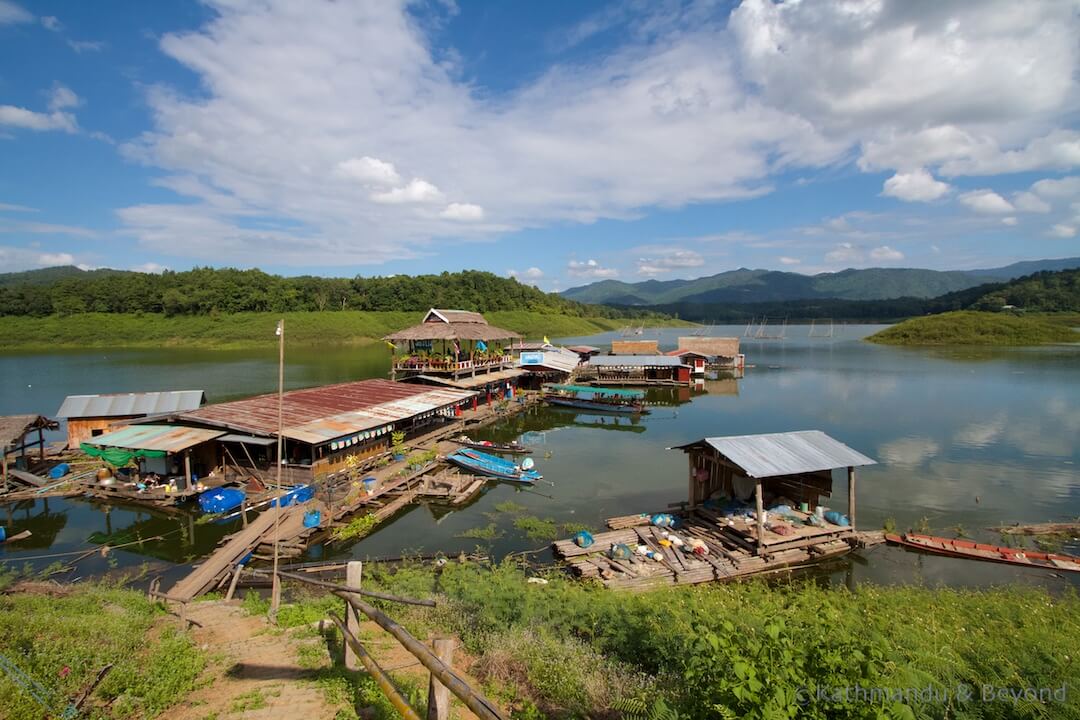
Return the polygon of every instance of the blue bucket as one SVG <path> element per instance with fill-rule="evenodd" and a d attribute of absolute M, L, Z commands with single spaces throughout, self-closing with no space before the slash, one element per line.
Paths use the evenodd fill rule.
<path fill-rule="evenodd" d="M 321 512 L 318 510 L 313 510 L 305 513 L 303 520 L 303 526 L 306 528 L 314 528 L 319 526 L 321 522 Z"/>

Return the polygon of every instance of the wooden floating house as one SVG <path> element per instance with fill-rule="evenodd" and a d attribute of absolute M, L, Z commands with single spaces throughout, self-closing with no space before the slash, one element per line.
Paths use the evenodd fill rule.
<path fill-rule="evenodd" d="M 550 345 L 538 350 L 530 350 L 522 351 L 518 357 L 517 365 L 524 373 L 522 381 L 528 383 L 529 387 L 537 388 L 546 383 L 554 382 L 558 383 L 570 380 L 577 371 L 581 363 L 580 355 L 567 349 Z"/>
<path fill-rule="evenodd" d="M 308 484 L 318 476 L 340 472 L 351 465 L 390 451 L 392 432 L 404 432 L 407 438 L 430 430 L 432 426 L 455 416 L 475 399 L 475 392 L 374 379 L 285 392 L 281 404 L 283 449 L 281 476 L 284 485 Z M 194 493 L 194 477 L 212 484 L 253 481 L 266 487 L 277 482 L 278 394 L 269 394 L 236 401 L 208 405 L 198 409 L 159 416 L 83 443 L 83 449 L 99 455 L 106 451 L 123 451 L 116 460 L 138 460 L 140 471 L 173 478 L 179 492 L 169 494 L 175 499 Z"/>
<path fill-rule="evenodd" d="M 592 358 L 582 370 L 582 376 L 597 385 L 630 385 L 647 386 L 652 385 L 687 386 L 692 383 L 692 367 L 681 358 L 663 355 L 600 355 Z"/>
<path fill-rule="evenodd" d="M 521 340 L 517 333 L 490 325 L 480 313 L 466 311 L 431 308 L 419 324 L 391 334 L 383 339 L 392 347 L 391 379 L 478 391 L 488 403 L 494 397 L 512 394 L 522 371 L 515 366 L 516 362 L 510 349 L 514 340 Z"/>
<path fill-rule="evenodd" d="M 713 337 L 690 336 L 678 338 L 677 353 L 685 356 L 706 358 L 706 366 L 710 369 L 731 370 L 740 371 L 745 368 L 745 355 L 740 352 L 740 342 L 738 337 Z"/>
<path fill-rule="evenodd" d="M 56 430 L 59 426 L 57 422 L 43 416 L 34 414 L 0 416 L 0 472 L 2 476 L 3 490 L 7 490 L 9 481 L 15 475 L 20 482 L 38 483 L 28 480 L 35 477 L 27 472 L 30 468 L 31 452 L 36 450 L 38 460 L 43 462 L 45 458 L 45 446 L 44 431 L 49 430 Z"/>
<path fill-rule="evenodd" d="M 571 539 L 554 542 L 554 554 L 566 560 L 576 576 L 598 579 L 611 588 L 638 589 L 663 585 L 724 580 L 808 563 L 845 554 L 855 547 L 881 541 L 880 533 L 857 533 L 855 526 L 855 468 L 876 462 L 818 430 L 772 434 L 706 438 L 674 448 L 687 452 L 689 495 L 672 530 L 652 525 L 649 514 L 609 519 L 609 532 L 595 534 L 593 544 L 582 548 Z M 820 519 L 815 510 L 831 495 L 833 470 L 846 470 L 848 482 L 847 526 Z M 660 560 L 649 559 L 636 552 L 630 559 L 611 556 L 615 544 L 646 548 Z M 705 552 L 686 552 L 697 543 Z"/>
<path fill-rule="evenodd" d="M 203 390 L 150 392 L 86 395 L 71 395 L 66 397 L 55 416 L 67 421 L 67 446 L 73 449 L 78 448 L 82 442 L 116 429 L 130 421 L 151 416 L 197 409 L 207 402 Z"/>

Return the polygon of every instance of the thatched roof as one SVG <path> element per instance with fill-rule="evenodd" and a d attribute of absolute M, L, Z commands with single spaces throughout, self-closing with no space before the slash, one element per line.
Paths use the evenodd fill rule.
<path fill-rule="evenodd" d="M 486 323 L 466 322 L 445 323 L 441 322 L 426 322 L 399 331 L 383 338 L 392 342 L 416 340 L 452 340 L 491 341 L 515 339 L 521 337 L 517 333 L 490 325 Z"/>
<path fill-rule="evenodd" d="M 426 323 L 434 322 L 453 323 L 487 323 L 486 319 L 479 313 L 469 311 L 446 309 L 440 309 L 432 308 L 428 312 L 423 321 Z"/>
<path fill-rule="evenodd" d="M 619 355 L 659 355 L 658 340 L 612 340 L 612 354 Z"/>
<path fill-rule="evenodd" d="M 693 351 L 708 356 L 734 357 L 739 354 L 740 342 L 739 337 L 709 337 L 692 336 L 690 337 L 678 337 L 678 349 Z"/>
<path fill-rule="evenodd" d="M 40 415 L 32 414 L 0 416 L 0 447 L 5 449 L 18 446 L 22 438 L 29 432 L 36 429 L 57 429 L 58 423 Z"/>

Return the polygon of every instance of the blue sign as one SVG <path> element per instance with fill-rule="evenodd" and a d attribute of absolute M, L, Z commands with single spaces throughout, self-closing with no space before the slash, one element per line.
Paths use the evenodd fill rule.
<path fill-rule="evenodd" d="M 522 365 L 542 365 L 544 361 L 544 353 L 532 351 L 533 352 L 522 352 L 520 357 Z"/>

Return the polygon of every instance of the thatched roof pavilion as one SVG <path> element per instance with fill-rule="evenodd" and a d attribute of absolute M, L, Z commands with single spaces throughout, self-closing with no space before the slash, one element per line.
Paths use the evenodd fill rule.
<path fill-rule="evenodd" d="M 392 343 L 423 340 L 450 340 L 487 341 L 509 340 L 520 338 L 520 334 L 488 324 L 485 318 L 479 313 L 457 310 L 434 309 L 429 310 L 422 323 L 388 335 L 384 339 Z"/>
<path fill-rule="evenodd" d="M 513 361 L 503 343 L 509 343 L 521 337 L 518 333 L 488 324 L 483 315 L 474 312 L 431 308 L 421 323 L 389 335 L 384 338 L 391 346 L 394 356 L 392 363 L 392 379 L 400 375 L 404 379 L 444 375 L 455 381 L 464 376 L 475 377 L 478 371 L 485 374 L 513 370 Z"/>

